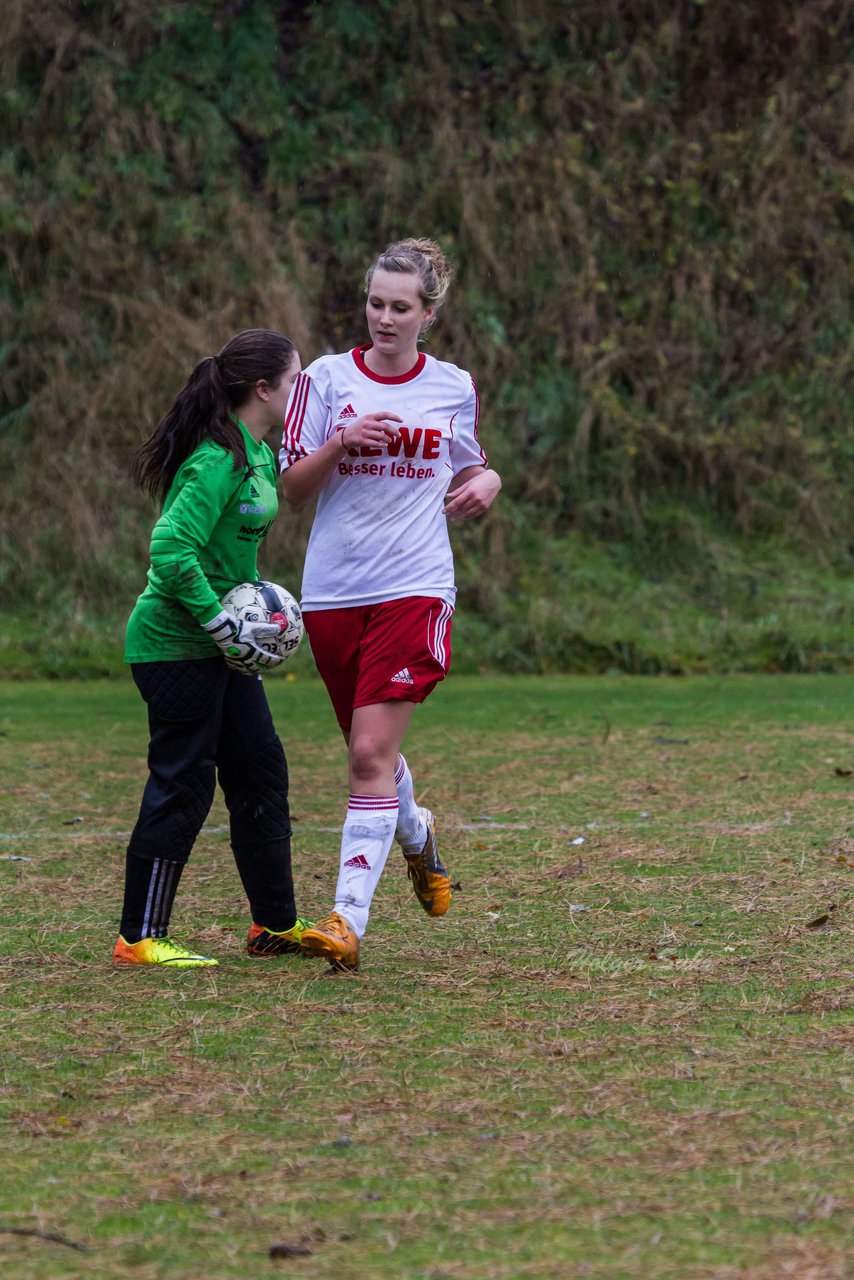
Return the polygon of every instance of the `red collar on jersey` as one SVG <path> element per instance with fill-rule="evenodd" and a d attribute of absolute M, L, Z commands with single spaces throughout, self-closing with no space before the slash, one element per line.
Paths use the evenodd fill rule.
<path fill-rule="evenodd" d="M 373 344 L 367 343 L 352 350 L 351 354 L 360 372 L 375 382 L 388 385 L 402 384 L 414 379 L 421 373 L 426 362 L 426 356 L 424 352 L 419 352 L 415 363 L 410 370 L 403 374 L 395 376 L 382 376 L 372 371 L 367 365 L 364 359 L 364 353 L 371 348 Z"/>

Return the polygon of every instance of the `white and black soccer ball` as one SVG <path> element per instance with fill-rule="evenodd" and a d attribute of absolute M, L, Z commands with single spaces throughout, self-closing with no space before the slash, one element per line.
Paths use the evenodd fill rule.
<path fill-rule="evenodd" d="M 286 662 L 296 651 L 305 632 L 299 603 L 284 587 L 267 581 L 241 583 L 230 589 L 222 600 L 223 608 L 243 622 L 279 622 L 283 629 L 277 637 L 257 641 L 259 647 L 278 655 Z"/>

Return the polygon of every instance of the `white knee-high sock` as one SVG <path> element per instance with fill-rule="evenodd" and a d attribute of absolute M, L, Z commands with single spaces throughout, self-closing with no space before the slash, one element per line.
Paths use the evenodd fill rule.
<path fill-rule="evenodd" d="M 398 813 L 397 796 L 381 797 L 351 794 L 343 828 L 338 881 L 336 890 L 335 911 L 346 919 L 360 938 L 365 934 L 371 901 L 393 842 Z"/>
<path fill-rule="evenodd" d="M 427 834 L 427 826 L 421 810 L 415 801 L 413 779 L 405 758 L 399 753 L 395 779 L 399 809 L 395 838 L 398 843 L 408 851 L 422 848 Z"/>

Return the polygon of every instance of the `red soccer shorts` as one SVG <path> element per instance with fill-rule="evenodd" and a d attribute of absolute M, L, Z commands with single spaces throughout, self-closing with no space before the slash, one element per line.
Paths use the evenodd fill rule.
<path fill-rule="evenodd" d="M 351 729 L 353 709 L 396 699 L 420 704 L 446 675 L 450 664 L 453 608 L 440 599 L 428 597 L 407 597 L 377 604 L 306 612 L 303 617 L 314 660 L 330 696 L 340 726 L 345 733 Z"/>

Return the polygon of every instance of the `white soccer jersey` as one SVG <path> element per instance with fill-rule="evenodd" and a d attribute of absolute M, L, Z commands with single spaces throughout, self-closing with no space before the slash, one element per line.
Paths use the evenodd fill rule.
<path fill-rule="evenodd" d="M 436 596 L 453 606 L 455 595 L 453 561 L 443 504 L 451 479 L 467 466 L 487 464 L 477 436 L 478 396 L 470 373 L 421 352 L 413 369 L 398 377 L 382 377 L 370 371 L 364 360 L 365 346 L 344 354 L 320 357 L 299 375 L 290 393 L 279 460 L 282 471 L 314 451 L 350 422 L 369 413 L 391 412 L 400 416 L 400 438 L 381 448 L 362 446 L 347 451 L 320 493 L 303 572 L 302 606 L 306 611 L 368 604 L 410 596 Z"/>

